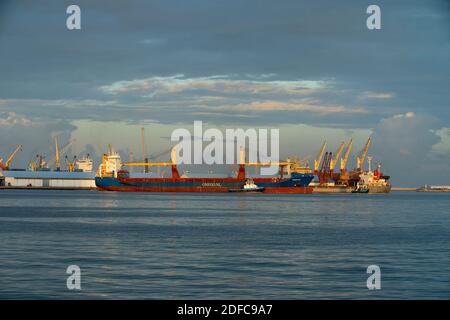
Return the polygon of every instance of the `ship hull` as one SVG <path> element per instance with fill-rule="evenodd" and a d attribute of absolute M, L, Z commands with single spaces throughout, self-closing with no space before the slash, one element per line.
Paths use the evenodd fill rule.
<path fill-rule="evenodd" d="M 370 185 L 370 184 L 368 185 L 369 193 L 390 193 L 391 189 L 391 185 L 390 184 L 382 185 Z"/>
<path fill-rule="evenodd" d="M 354 188 L 346 186 L 315 186 L 313 192 L 316 193 L 351 193 Z"/>
<path fill-rule="evenodd" d="M 220 179 L 210 178 L 125 178 L 103 177 L 96 177 L 95 181 L 98 189 L 108 191 L 131 192 L 166 192 L 211 193 L 228 193 L 230 189 L 240 189 L 245 181 L 233 178 L 224 178 Z M 307 194 L 312 193 L 313 188 L 308 186 L 313 176 L 310 177 L 302 177 L 302 179 L 262 178 L 254 178 L 254 183 L 265 189 L 261 193 Z"/>

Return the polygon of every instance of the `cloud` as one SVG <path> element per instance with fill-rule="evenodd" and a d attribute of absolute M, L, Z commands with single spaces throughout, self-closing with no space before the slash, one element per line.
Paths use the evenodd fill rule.
<path fill-rule="evenodd" d="M 432 150 L 437 156 L 440 159 L 446 159 L 450 158 L 450 128 L 446 127 L 444 127 L 433 131 L 436 135 L 440 137 L 440 142 L 434 145 L 433 144 Z"/>
<path fill-rule="evenodd" d="M 394 184 L 406 186 L 414 186 L 420 184 L 431 183 L 431 181 L 439 181 L 443 182 L 450 174 L 450 168 L 446 165 L 442 166 L 442 159 L 436 158 L 435 145 L 442 145 L 442 136 L 439 136 L 433 128 L 439 125 L 439 119 L 425 114 L 417 114 L 413 112 L 400 113 L 381 120 L 374 130 L 373 139 L 374 143 L 369 153 L 374 154 L 374 161 L 381 161 L 387 174 L 391 174 Z M 447 155 L 446 161 L 449 161 L 450 155 Z"/>
<path fill-rule="evenodd" d="M 230 79 L 230 76 L 217 75 L 206 77 L 187 78 L 182 74 L 177 74 L 172 76 L 162 77 L 155 76 L 149 78 L 115 82 L 109 85 L 102 86 L 98 89 L 104 93 L 114 95 L 130 93 L 136 93 L 151 97 L 160 94 L 169 94 L 193 91 L 204 90 L 216 92 L 237 94 L 241 93 L 254 94 L 280 94 L 301 95 L 310 94 L 326 87 L 326 81 L 303 80 L 287 81 L 267 81 L 236 79 Z"/>
<path fill-rule="evenodd" d="M 253 102 L 247 103 L 242 103 L 234 105 L 228 105 L 217 107 L 215 109 L 234 111 L 250 111 L 259 112 L 282 111 L 297 111 L 314 113 L 323 114 L 348 113 L 352 114 L 357 113 L 369 113 L 366 109 L 360 107 L 358 108 L 349 108 L 344 106 L 336 105 L 322 105 L 318 102 L 294 102 L 272 101 L 257 101 Z"/>
<path fill-rule="evenodd" d="M 412 119 L 416 116 L 414 112 L 407 112 L 403 114 L 397 114 L 393 116 L 392 115 L 392 119 Z"/>
<path fill-rule="evenodd" d="M 0 112 L 0 127 L 11 126 L 18 125 L 27 126 L 31 126 L 32 124 L 31 120 L 24 116 L 20 116 L 18 115 L 14 112 Z"/>
<path fill-rule="evenodd" d="M 141 79 L 119 81 L 99 87 L 99 91 L 122 102 L 132 95 L 134 101 L 127 105 L 131 108 L 165 108 L 167 113 L 169 109 L 181 115 L 184 110 L 189 110 L 192 116 L 207 116 L 211 120 L 215 115 L 217 120 L 222 120 L 224 115 L 245 119 L 254 118 L 255 113 L 259 114 L 259 120 L 263 119 L 264 115 L 270 112 L 280 112 L 277 116 L 286 119 L 292 119 L 292 113 L 313 114 L 318 116 L 337 115 L 347 115 L 368 114 L 369 112 L 365 107 L 332 103 L 330 98 L 323 99 L 322 94 L 336 97 L 337 93 L 333 87 L 334 82 L 330 80 L 278 80 L 274 74 L 247 75 L 243 77 L 235 74 L 225 75 L 216 75 L 188 78 L 181 74 L 163 77 L 157 76 Z M 183 105 L 183 109 L 178 108 Z"/>
<path fill-rule="evenodd" d="M 394 93 L 390 92 L 378 92 L 364 91 L 360 96 L 361 99 L 390 99 L 394 97 Z"/>
<path fill-rule="evenodd" d="M 39 154 L 44 155 L 48 160 L 52 159 L 54 155 L 53 142 L 53 137 L 58 135 L 61 146 L 69 140 L 71 133 L 75 128 L 71 123 L 63 120 L 46 120 L 30 118 L 26 116 L 12 112 L 7 113 L 1 112 L 0 115 L 0 157 L 6 159 L 16 145 L 21 144 L 23 148 L 13 161 L 13 168 L 26 168 L 31 161 Z"/>

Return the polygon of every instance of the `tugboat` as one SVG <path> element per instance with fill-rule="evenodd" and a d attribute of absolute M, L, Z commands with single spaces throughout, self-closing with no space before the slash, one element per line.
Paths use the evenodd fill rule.
<path fill-rule="evenodd" d="M 263 192 L 265 189 L 265 187 L 260 187 L 256 185 L 252 179 L 247 179 L 245 183 L 242 188 L 234 189 L 233 188 L 229 189 L 229 192 Z"/>
<path fill-rule="evenodd" d="M 350 192 L 352 193 L 369 193 L 369 187 L 367 185 L 358 183 L 355 189 Z"/>

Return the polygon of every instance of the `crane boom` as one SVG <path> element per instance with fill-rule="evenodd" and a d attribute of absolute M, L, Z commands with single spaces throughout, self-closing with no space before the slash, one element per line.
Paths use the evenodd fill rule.
<path fill-rule="evenodd" d="M 362 170 L 363 164 L 369 148 L 371 141 L 371 137 L 369 137 L 367 142 L 363 150 L 361 155 L 357 158 L 357 168 L 358 170 Z"/>
<path fill-rule="evenodd" d="M 352 148 L 352 143 L 353 145 L 352 139 L 351 139 L 348 144 L 343 160 L 342 158 L 340 164 L 340 169 L 341 171 L 345 171 L 349 156 Z"/>
<path fill-rule="evenodd" d="M 333 172 L 337 162 L 339 159 L 345 145 L 345 144 L 346 143 L 342 142 L 339 148 L 335 154 L 335 155 L 334 159 L 331 159 L 330 164 L 330 168 L 331 172 Z"/>
<path fill-rule="evenodd" d="M 143 126 L 141 129 L 141 146 L 142 158 L 145 162 L 146 157 L 145 146 L 145 130 Z"/>
<path fill-rule="evenodd" d="M 15 149 L 10 155 L 6 161 L 4 167 L 4 169 L 9 169 L 9 167 L 12 161 L 18 152 L 22 149 L 22 145 L 17 145 Z"/>
<path fill-rule="evenodd" d="M 64 147 L 57 151 L 59 151 L 58 154 L 63 154 L 75 141 L 75 139 L 70 139 L 67 144 L 63 146 Z M 54 163 L 56 163 L 56 156 L 47 163 L 47 166 L 51 166 Z"/>
<path fill-rule="evenodd" d="M 59 171 L 61 167 L 61 165 L 59 157 L 59 150 L 57 137 L 55 135 L 54 141 L 55 139 L 55 166 L 57 171 Z"/>
<path fill-rule="evenodd" d="M 326 141 L 325 141 L 317 157 L 314 161 L 314 171 L 316 171 L 316 173 L 319 169 L 320 163 L 324 154 L 326 146 L 327 145 Z"/>

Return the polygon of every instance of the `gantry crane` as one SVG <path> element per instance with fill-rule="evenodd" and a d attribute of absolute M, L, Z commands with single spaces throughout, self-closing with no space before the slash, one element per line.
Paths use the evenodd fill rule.
<path fill-rule="evenodd" d="M 12 161 L 18 152 L 22 150 L 22 145 L 18 144 L 15 149 L 10 155 L 7 159 L 4 165 L 3 166 L 2 159 L 0 159 L 0 168 L 3 170 L 8 170 Z"/>

